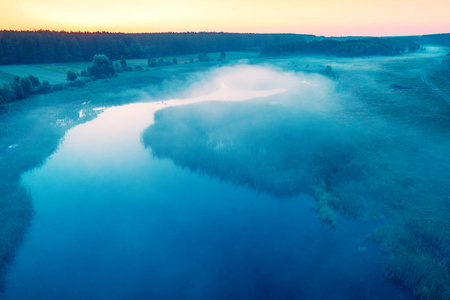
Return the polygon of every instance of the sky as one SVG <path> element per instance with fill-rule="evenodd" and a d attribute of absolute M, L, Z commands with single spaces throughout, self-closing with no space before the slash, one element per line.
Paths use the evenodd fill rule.
<path fill-rule="evenodd" d="M 0 29 L 9 30 L 37 30 L 41 29 L 73 31 L 147 32 L 175 32 L 198 31 L 242 32 L 267 33 L 298 33 L 328 36 L 369 36 L 415 35 L 450 32 L 450 0 L 286 0 L 73 0 L 0 0 Z"/>

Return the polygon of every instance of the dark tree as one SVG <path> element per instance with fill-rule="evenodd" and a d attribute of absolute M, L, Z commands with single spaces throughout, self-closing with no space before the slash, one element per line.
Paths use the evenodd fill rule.
<path fill-rule="evenodd" d="M 204 53 L 200 53 L 198 56 L 198 60 L 201 62 L 209 61 L 209 58 L 206 52 L 202 52 Z"/>
<path fill-rule="evenodd" d="M 123 71 L 126 71 L 127 69 L 127 63 L 124 56 L 122 55 L 121 57 L 120 64 Z"/>
<path fill-rule="evenodd" d="M 111 77 L 115 74 L 115 69 L 110 59 L 105 55 L 95 55 L 93 61 L 93 65 L 87 69 L 90 76 L 93 76 L 100 79 Z"/>
<path fill-rule="evenodd" d="M 67 77 L 66 80 L 72 82 L 76 80 L 78 76 L 77 75 L 74 71 L 70 71 L 67 73 Z"/>
<path fill-rule="evenodd" d="M 165 66 L 167 64 L 165 60 L 161 58 L 161 59 L 158 60 L 159 67 L 160 66 Z"/>
<path fill-rule="evenodd" d="M 220 57 L 220 59 L 225 59 L 226 57 L 226 53 L 225 52 L 221 52 Z"/>
<path fill-rule="evenodd" d="M 20 78 L 20 84 L 25 94 L 29 94 L 31 91 L 33 87 L 31 80 L 27 77 L 22 77 L 24 78 Z"/>
<path fill-rule="evenodd" d="M 36 87 L 40 85 L 40 82 L 38 78 L 32 75 L 29 75 L 28 77 L 31 82 L 33 87 Z"/>
<path fill-rule="evenodd" d="M 248 34 L 207 32 L 133 34 L 98 32 L 93 33 L 85 32 L 59 32 L 42 30 L 36 31 L 5 31 L 0 31 L 0 64 L 43 63 L 48 63 L 69 61 L 91 60 L 94 54 L 102 53 L 112 59 L 119 59 L 123 55 L 128 58 L 137 58 L 171 56 L 209 52 L 232 51 L 258 48 L 272 44 L 298 41 L 314 37 L 309 35 L 281 34 Z"/>

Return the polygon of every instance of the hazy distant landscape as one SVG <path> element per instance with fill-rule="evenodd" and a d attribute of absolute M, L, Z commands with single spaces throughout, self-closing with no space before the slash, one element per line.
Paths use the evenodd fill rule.
<path fill-rule="evenodd" d="M 0 30 L 0 274 L 2 298 L 12 299 L 330 299 L 450 299 L 450 136 L 450 33 L 399 37 L 329 37 L 295 34 L 171 33 L 143 34 Z"/>

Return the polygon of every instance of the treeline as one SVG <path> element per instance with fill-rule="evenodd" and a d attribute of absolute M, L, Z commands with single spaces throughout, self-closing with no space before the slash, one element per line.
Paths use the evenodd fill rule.
<path fill-rule="evenodd" d="M 428 44 L 441 46 L 445 46 L 450 47 L 450 34 L 446 33 L 444 34 L 440 34 L 426 35 L 421 38 L 421 43 L 424 44 Z"/>
<path fill-rule="evenodd" d="M 0 87 L 0 104 L 3 104 L 20 100 L 27 98 L 31 95 L 44 94 L 51 93 L 55 91 L 63 90 L 69 87 L 73 87 L 82 86 L 89 82 L 99 79 L 106 79 L 115 76 L 117 71 L 112 62 L 106 55 L 95 55 L 93 61 L 93 65 L 84 70 L 80 74 L 70 71 L 67 74 L 67 79 L 68 83 L 61 83 L 52 85 L 47 81 L 40 82 L 39 78 L 32 75 L 24 77 L 15 76 L 13 81 Z M 126 62 L 122 57 L 121 64 L 126 66 Z M 117 66 L 121 73 L 122 71 L 121 67 Z M 82 76 L 84 78 L 78 78 L 78 75 Z"/>
<path fill-rule="evenodd" d="M 41 83 L 39 79 L 32 75 L 28 75 L 30 76 L 24 77 L 15 76 L 13 81 L 8 84 L 4 84 L 3 87 L 0 87 L 0 104 L 2 104 L 19 100 L 29 97 L 32 94 L 42 94 L 49 93 L 53 91 L 52 87 L 48 81 L 44 81 Z"/>
<path fill-rule="evenodd" d="M 320 38 L 309 41 L 293 41 L 273 44 L 265 46 L 261 51 L 262 56 L 294 55 L 303 54 L 318 54 L 331 55 L 345 57 L 351 57 L 372 56 L 376 55 L 387 56 L 396 55 L 407 52 L 414 52 L 423 50 L 420 45 L 428 45 L 445 46 L 450 47 L 450 34 L 438 34 L 419 36 L 411 36 L 380 38 L 343 38 L 339 39 L 335 38 Z"/>
<path fill-rule="evenodd" d="M 394 47 L 393 43 L 386 39 L 376 38 L 369 38 L 365 39 L 350 39 L 341 41 L 332 39 L 316 40 L 309 42 L 304 41 L 283 43 L 266 46 L 262 49 L 261 54 L 263 56 L 293 55 L 306 54 L 318 54 L 331 55 L 345 57 L 354 57 L 380 55 L 386 56 L 395 55 L 406 51 L 406 48 L 400 47 Z"/>
<path fill-rule="evenodd" d="M 128 59 L 135 58 L 143 58 L 212 52 L 258 49 L 270 44 L 298 41 L 314 37 L 310 35 L 282 34 L 249 34 L 227 33 L 209 33 L 205 32 L 193 33 L 149 33 L 133 34 L 98 32 L 94 33 L 82 32 L 60 32 L 39 30 L 41 31 L 0 31 L 0 64 L 18 64 L 51 63 L 75 61 L 90 61 L 95 54 L 101 53 L 106 55 L 111 59 L 118 59 L 122 56 Z"/>

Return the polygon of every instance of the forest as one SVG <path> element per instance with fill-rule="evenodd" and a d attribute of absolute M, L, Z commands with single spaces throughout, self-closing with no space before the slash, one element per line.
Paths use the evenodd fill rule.
<path fill-rule="evenodd" d="M 300 41 L 313 38 L 313 35 L 285 34 L 249 34 L 210 32 L 164 33 L 139 33 L 134 34 L 99 32 L 60 32 L 39 30 L 41 31 L 0 31 L 0 65 L 19 64 L 51 63 L 79 61 L 91 61 L 94 55 L 103 54 L 112 59 L 118 59 L 122 56 L 128 59 L 135 58 L 150 58 L 154 57 L 226 51 L 258 49 L 266 45 Z"/>
<path fill-rule="evenodd" d="M 321 38 L 299 41 L 293 41 L 274 44 L 265 46 L 261 51 L 261 56 L 296 55 L 314 54 L 325 55 L 331 55 L 341 57 L 355 57 L 374 56 L 378 55 L 383 56 L 390 56 L 426 50 L 420 46 L 423 45 L 450 46 L 450 34 L 433 34 L 433 35 L 378 38 L 373 37 L 363 38 L 359 37 L 341 38 Z"/>
<path fill-rule="evenodd" d="M 353 57 L 372 56 L 376 55 L 387 56 L 397 55 L 406 52 L 414 52 L 420 50 L 420 45 L 413 41 L 408 40 L 404 41 L 394 39 L 372 38 L 365 39 L 359 39 L 337 40 L 333 39 L 315 40 L 309 42 L 304 41 L 284 43 L 266 46 L 261 50 L 261 55 L 266 56 L 289 55 L 316 54 L 332 55 L 342 57 Z"/>

